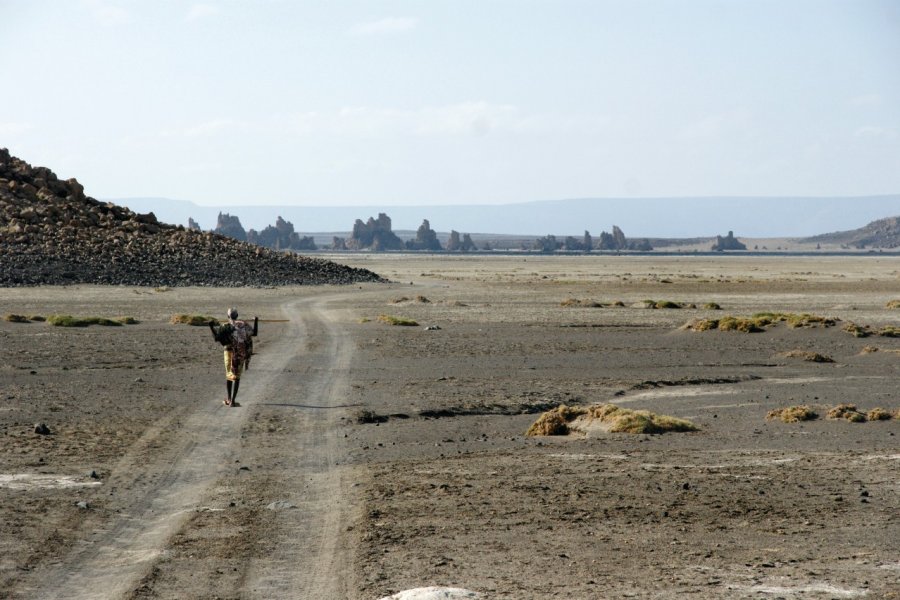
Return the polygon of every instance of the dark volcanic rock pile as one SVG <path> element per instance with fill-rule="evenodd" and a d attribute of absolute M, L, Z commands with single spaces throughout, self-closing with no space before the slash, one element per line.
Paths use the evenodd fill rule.
<path fill-rule="evenodd" d="M 309 284 L 341 284 L 381 280 L 377 275 L 367 270 L 351 268 L 328 261 L 265 249 L 219 235 L 160 223 L 152 213 L 142 215 L 110 203 L 102 203 L 84 195 L 83 186 L 74 179 L 61 181 L 46 167 L 33 167 L 0 148 L 0 286 L 83 283 L 170 286 L 263 286 Z"/>

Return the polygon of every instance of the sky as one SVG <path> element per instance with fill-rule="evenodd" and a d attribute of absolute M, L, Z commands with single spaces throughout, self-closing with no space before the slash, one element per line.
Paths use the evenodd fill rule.
<path fill-rule="evenodd" d="M 844 196 L 900 193 L 900 2 L 889 0 L 489 0 L 352 1 L 0 0 L 0 145 L 33 165 L 48 166 L 62 178 L 77 177 L 94 198 L 169 197 L 210 205 L 416 205 L 506 203 L 566 198 L 689 196 Z"/>

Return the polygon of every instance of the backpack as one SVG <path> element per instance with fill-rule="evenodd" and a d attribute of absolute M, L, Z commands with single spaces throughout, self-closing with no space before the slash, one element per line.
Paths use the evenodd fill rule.
<path fill-rule="evenodd" d="M 223 346 L 230 346 L 233 340 L 234 328 L 230 323 L 224 323 L 214 329 L 214 339 Z"/>

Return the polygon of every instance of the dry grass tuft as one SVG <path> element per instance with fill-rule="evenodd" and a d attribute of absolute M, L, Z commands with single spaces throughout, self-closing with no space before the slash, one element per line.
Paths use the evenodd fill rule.
<path fill-rule="evenodd" d="M 713 302 L 709 302 L 705 304 L 704 304 L 703 308 L 707 310 L 722 310 L 721 306 L 717 303 Z"/>
<path fill-rule="evenodd" d="M 799 314 L 790 313 L 761 312 L 753 315 L 753 318 L 762 326 L 779 322 L 786 322 L 790 328 L 830 327 L 833 326 L 841 319 L 830 317 L 825 317 L 804 313 Z"/>
<path fill-rule="evenodd" d="M 900 299 L 895 299 L 890 301 L 886 304 L 886 308 L 889 309 L 900 309 Z"/>
<path fill-rule="evenodd" d="M 845 332 L 849 333 L 855 337 L 860 338 L 864 338 L 869 337 L 872 333 L 870 327 L 866 326 L 861 326 L 853 322 L 849 322 L 841 328 Z"/>
<path fill-rule="evenodd" d="M 122 322 L 102 317 L 74 317 L 70 315 L 52 315 L 46 320 L 50 325 L 62 327 L 86 327 L 91 325 L 110 326 L 121 326 Z"/>
<path fill-rule="evenodd" d="M 866 422 L 866 415 L 858 410 L 856 405 L 845 403 L 846 404 L 841 404 L 829 410 L 826 416 L 830 419 L 844 419 L 853 422 Z"/>
<path fill-rule="evenodd" d="M 764 324 L 761 324 L 757 319 L 740 317 L 726 316 L 718 321 L 717 329 L 721 331 L 735 331 L 745 333 L 751 333 L 763 331 Z"/>
<path fill-rule="evenodd" d="M 861 354 L 865 355 L 866 354 L 870 354 L 875 353 L 879 351 L 879 348 L 872 346 L 866 345 L 868 346 L 863 347 L 859 354 Z"/>
<path fill-rule="evenodd" d="M 718 328 L 719 323 L 718 319 L 693 319 L 680 328 L 684 330 L 699 331 L 705 331 L 714 330 Z"/>
<path fill-rule="evenodd" d="M 583 300 L 572 298 L 568 298 L 560 303 L 560 306 L 565 307 L 576 307 L 599 308 L 605 306 L 598 302 L 591 300 Z"/>
<path fill-rule="evenodd" d="M 900 327 L 889 325 L 876 329 L 868 325 L 859 325 L 851 322 L 846 324 L 842 329 L 846 332 L 858 338 L 863 338 L 871 336 L 892 337 L 900 337 Z"/>
<path fill-rule="evenodd" d="M 698 427 L 689 421 L 666 415 L 659 415 L 648 411 L 625 409 L 612 404 L 602 404 L 587 408 L 562 405 L 542 414 L 525 434 L 529 436 L 550 435 L 567 435 L 570 431 L 569 423 L 582 416 L 589 421 L 598 421 L 606 425 L 610 433 L 659 434 L 667 432 L 682 432 L 697 431 Z"/>
<path fill-rule="evenodd" d="M 550 436 L 567 435 L 569 431 L 568 423 L 577 417 L 586 413 L 587 409 L 576 407 L 569 407 L 565 405 L 561 405 L 556 408 L 545 412 L 530 426 L 526 433 L 526 436 Z"/>
<path fill-rule="evenodd" d="M 46 318 L 44 316 L 40 315 L 29 315 L 28 318 L 30 321 L 39 322 L 45 322 Z"/>
<path fill-rule="evenodd" d="M 683 305 L 679 303 L 673 301 L 665 300 L 657 301 L 648 299 L 642 301 L 643 307 L 650 309 L 679 309 L 683 308 Z"/>
<path fill-rule="evenodd" d="M 30 320 L 26 316 L 17 314 L 7 314 L 3 317 L 5 321 L 13 323 L 26 323 Z"/>
<path fill-rule="evenodd" d="M 219 320 L 211 316 L 183 314 L 176 314 L 171 317 L 170 322 L 172 324 L 185 324 L 193 326 L 205 326 L 210 323 L 217 325 L 219 324 Z"/>
<path fill-rule="evenodd" d="M 870 421 L 874 421 L 889 420 L 893 418 L 893 415 L 888 411 L 882 408 L 878 407 L 871 410 L 866 414 L 866 418 Z"/>
<path fill-rule="evenodd" d="M 809 407 L 805 405 L 794 406 L 776 409 L 769 412 L 766 416 L 766 420 L 778 419 L 785 423 L 790 423 L 814 420 L 818 418 L 818 414 Z"/>
<path fill-rule="evenodd" d="M 123 316 L 121 317 L 116 317 L 115 320 L 125 325 L 134 325 L 139 323 L 139 321 L 133 317 L 129 316 Z"/>
<path fill-rule="evenodd" d="M 813 351 L 795 350 L 779 353 L 779 356 L 787 358 L 799 358 L 805 361 L 821 363 L 831 363 L 836 362 L 830 357 Z"/>
<path fill-rule="evenodd" d="M 403 296 L 401 297 L 395 298 L 390 301 L 391 304 L 398 304 L 410 301 L 410 298 L 406 297 L 407 296 Z"/>
<path fill-rule="evenodd" d="M 420 324 L 416 321 L 408 318 L 382 314 L 378 316 L 378 321 L 393 326 L 417 326 Z"/>
<path fill-rule="evenodd" d="M 417 295 L 415 300 L 419 303 L 423 303 L 425 304 L 430 303 L 432 302 L 428 298 L 423 295 Z"/>

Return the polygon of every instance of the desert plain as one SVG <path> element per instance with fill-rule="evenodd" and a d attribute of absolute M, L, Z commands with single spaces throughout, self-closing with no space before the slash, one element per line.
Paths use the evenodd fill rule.
<path fill-rule="evenodd" d="M 65 328 L 38 321 L 0 323 L 0 598 L 292 598 L 372 600 L 427 585 L 469 589 L 486 599 L 601 598 L 900 598 L 900 337 L 857 337 L 843 330 L 848 323 L 879 328 L 900 325 L 900 310 L 887 305 L 900 297 L 900 262 L 893 256 L 796 257 L 474 256 L 361 254 L 334 257 L 340 262 L 373 270 L 392 283 L 269 288 L 151 288 L 120 286 L 33 287 L 0 289 L 0 314 L 134 317 L 136 325 Z M 524 433 L 543 412 L 563 404 L 574 407 L 603 403 L 688 419 L 698 431 L 657 434 L 591 432 L 529 438 Z M 221 351 L 206 328 L 170 324 L 172 314 L 224 315 L 229 305 L 262 320 L 255 356 L 242 382 L 238 408 L 225 408 Z M 827 326 L 793 327 L 782 321 L 757 332 L 685 330 L 688 321 L 764 312 L 803 313 L 835 319 Z M 826 418 L 830 408 L 850 403 L 862 414 L 881 407 L 895 418 L 862 422 Z M 771 410 L 807 405 L 819 418 L 791 424 L 767 417 Z M 682 307 L 649 309 L 644 300 L 667 301 Z M 816 353 L 830 361 L 803 360 Z"/>

